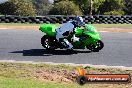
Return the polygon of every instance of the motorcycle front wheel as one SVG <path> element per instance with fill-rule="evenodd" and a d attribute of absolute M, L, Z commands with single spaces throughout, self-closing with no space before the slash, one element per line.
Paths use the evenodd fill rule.
<path fill-rule="evenodd" d="M 96 46 L 93 44 L 88 45 L 87 48 L 88 49 L 94 52 L 99 52 L 99 50 L 100 50 L 104 47 L 104 43 L 100 40 L 99 39 L 96 43 Z"/>
<path fill-rule="evenodd" d="M 89 44 L 91 45 L 86 46 L 88 50 L 89 49 L 91 51 L 95 52 L 99 52 L 99 49 L 97 48 L 98 47 L 93 44 Z"/>
<path fill-rule="evenodd" d="M 104 47 L 104 43 L 100 40 L 98 40 L 96 44 L 97 44 L 99 50 L 100 50 Z"/>

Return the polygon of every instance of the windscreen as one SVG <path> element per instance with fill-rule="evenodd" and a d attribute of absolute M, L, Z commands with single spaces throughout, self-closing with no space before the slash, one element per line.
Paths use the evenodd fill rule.
<path fill-rule="evenodd" d="M 87 24 L 86 26 L 85 24 L 85 30 L 91 32 L 97 32 L 96 28 L 92 25 L 91 24 Z"/>

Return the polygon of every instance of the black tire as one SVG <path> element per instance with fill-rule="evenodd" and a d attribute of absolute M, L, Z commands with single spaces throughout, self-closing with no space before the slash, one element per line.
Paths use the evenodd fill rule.
<path fill-rule="evenodd" d="M 41 39 L 41 43 L 43 47 L 49 50 L 53 50 L 56 49 L 55 43 L 55 39 L 51 37 L 45 35 L 45 37 L 44 35 Z"/>
<path fill-rule="evenodd" d="M 99 52 L 99 50 L 100 50 L 104 47 L 104 43 L 100 40 L 99 40 L 96 42 L 97 46 L 96 46 L 93 44 L 88 45 L 87 48 L 88 49 L 94 52 Z"/>
<path fill-rule="evenodd" d="M 87 79 L 83 76 L 78 76 L 77 79 L 77 83 L 81 85 L 84 85 L 87 81 Z"/>
<path fill-rule="evenodd" d="M 96 47 L 94 44 L 91 44 L 85 47 L 88 47 L 86 48 L 93 52 L 99 52 L 99 49 L 97 48 Z"/>
<path fill-rule="evenodd" d="M 97 41 L 98 50 L 100 50 L 104 47 L 104 43 L 100 40 Z"/>

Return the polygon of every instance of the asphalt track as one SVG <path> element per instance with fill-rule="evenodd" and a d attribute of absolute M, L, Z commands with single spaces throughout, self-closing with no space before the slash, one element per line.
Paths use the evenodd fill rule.
<path fill-rule="evenodd" d="M 117 66 L 121 66 L 132 67 L 132 33 L 118 33 L 106 32 L 100 33 L 102 38 L 103 43 L 104 41 L 105 47 L 99 52 L 91 52 L 88 50 L 76 50 L 76 52 L 72 53 L 67 52 L 64 50 L 57 50 L 53 52 L 54 51 L 47 51 L 44 49 L 43 48 L 40 43 L 40 40 L 43 35 L 43 33 L 38 30 L 25 30 L 1 29 L 0 32 L 0 60 L 8 60 L 25 61 L 44 62 L 64 63 L 86 64 L 99 65 Z"/>

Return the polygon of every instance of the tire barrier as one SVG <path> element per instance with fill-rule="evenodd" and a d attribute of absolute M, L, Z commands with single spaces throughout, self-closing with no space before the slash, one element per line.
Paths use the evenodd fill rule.
<path fill-rule="evenodd" d="M 27 17 L 11 16 L 0 16 L 0 23 L 34 23 L 38 24 L 49 23 L 60 23 L 60 24 L 64 23 L 68 21 L 74 20 L 75 16 L 64 16 L 58 15 L 60 16 L 48 16 L 32 17 Z M 114 16 L 98 15 L 93 15 L 89 16 L 82 16 L 85 22 L 85 23 L 104 24 L 132 24 L 132 15 L 118 16 Z"/>

